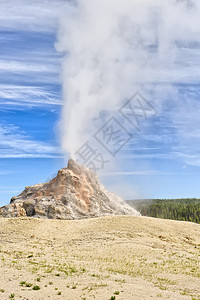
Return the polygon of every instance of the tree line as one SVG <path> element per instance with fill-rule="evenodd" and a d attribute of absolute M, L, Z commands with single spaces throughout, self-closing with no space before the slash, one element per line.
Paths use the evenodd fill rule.
<path fill-rule="evenodd" d="M 142 216 L 146 216 L 159 218 L 176 220 L 187 221 L 193 222 L 200 223 L 200 199 L 192 198 L 186 198 L 182 199 L 162 199 L 140 200 L 131 200 L 127 201 L 128 203 L 141 213 Z"/>

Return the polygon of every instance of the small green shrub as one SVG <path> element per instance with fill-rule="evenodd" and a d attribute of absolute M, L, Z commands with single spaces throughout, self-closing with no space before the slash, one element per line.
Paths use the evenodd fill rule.
<path fill-rule="evenodd" d="M 40 287 L 37 285 L 36 284 L 33 288 L 33 290 L 40 290 Z"/>

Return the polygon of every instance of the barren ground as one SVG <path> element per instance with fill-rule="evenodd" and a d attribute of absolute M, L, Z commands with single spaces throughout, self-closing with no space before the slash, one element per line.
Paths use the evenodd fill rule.
<path fill-rule="evenodd" d="M 0 218 L 0 299 L 26 299 L 43 300 L 50 299 L 54 300 L 61 299 L 69 300 L 78 299 L 163 299 L 200 299 L 200 225 L 192 223 L 157 219 L 142 217 L 117 216 L 74 221 L 50 220 L 27 218 L 6 219 Z M 39 286 L 39 290 L 33 290 L 33 286 Z"/>

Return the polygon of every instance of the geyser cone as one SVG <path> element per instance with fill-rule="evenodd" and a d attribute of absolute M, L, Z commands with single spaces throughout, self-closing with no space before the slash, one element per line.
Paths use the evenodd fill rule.
<path fill-rule="evenodd" d="M 58 171 L 57 176 L 47 183 L 43 183 L 26 187 L 22 193 L 16 197 L 13 197 L 9 205 L 0 208 L 0 215 L 4 217 L 11 217 L 28 216 L 58 219 L 77 219 L 110 215 L 140 215 L 137 211 L 125 203 L 122 199 L 105 189 L 103 185 L 99 182 L 95 173 L 89 169 L 76 163 L 73 159 L 69 159 L 68 166 Z"/>

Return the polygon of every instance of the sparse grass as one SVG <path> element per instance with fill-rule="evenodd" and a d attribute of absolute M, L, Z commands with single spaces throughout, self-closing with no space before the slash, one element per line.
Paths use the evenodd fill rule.
<path fill-rule="evenodd" d="M 77 271 L 78 270 L 74 267 L 69 267 L 70 274 L 71 273 L 76 273 Z"/>
<path fill-rule="evenodd" d="M 138 281 L 140 280 L 153 283 L 153 288 L 159 288 L 160 292 L 156 297 L 162 297 L 161 291 L 165 289 L 165 295 L 169 292 L 175 291 L 179 297 L 184 294 L 198 300 L 199 287 L 195 291 L 193 280 L 197 282 L 200 276 L 200 271 L 198 268 L 200 260 L 199 244 L 195 241 L 196 248 L 192 245 L 179 241 L 180 236 L 173 243 L 169 243 L 166 238 L 156 240 L 155 233 L 148 233 L 146 242 L 141 236 L 133 244 L 134 235 L 137 235 L 133 229 L 120 229 L 126 226 L 124 224 L 115 232 L 105 227 L 105 232 L 100 234 L 101 238 L 95 236 L 90 240 L 88 236 L 83 238 L 83 242 L 78 242 L 76 236 L 75 241 L 69 242 L 68 249 L 62 245 L 56 248 L 52 246 L 53 237 L 49 243 L 48 239 L 42 240 L 30 246 L 25 251 L 13 251 L 14 247 L 10 244 L 6 246 L 1 246 L 0 263 L 3 268 L 15 270 L 22 270 L 19 278 L 27 280 L 20 282 L 21 290 L 30 292 L 33 288 L 33 284 L 39 284 L 46 275 L 46 279 L 43 286 L 48 288 L 43 290 L 47 293 L 53 288 L 48 286 L 54 284 L 53 289 L 59 279 L 59 285 L 54 293 L 58 295 L 61 283 L 71 289 L 77 289 L 76 294 L 81 293 L 80 300 L 91 290 L 99 295 L 101 289 L 114 292 L 112 297 L 119 295 L 118 293 L 136 277 Z M 185 289 L 176 278 L 186 275 L 188 280 L 188 284 Z M 170 233 L 168 239 L 174 239 L 174 236 Z M 141 235 L 146 234 L 144 229 L 140 231 Z M 114 282 L 116 292 L 110 284 Z M 30 250 L 35 246 L 34 255 Z M 2 281 L 2 287 L 7 288 Z M 111 294 L 106 294 L 108 300 Z M 169 233 L 162 233 L 163 237 Z M 6 279 L 12 281 L 11 276 Z M 69 294 L 75 292 L 68 290 Z M 146 245 L 148 245 L 148 251 L 146 251 Z M 171 247 L 171 244 L 178 246 Z M 162 234 L 155 232 L 159 236 Z"/>
<path fill-rule="evenodd" d="M 102 276 L 98 274 L 92 274 L 91 276 L 93 277 L 100 278 Z"/>
<path fill-rule="evenodd" d="M 34 285 L 30 283 L 25 283 L 25 286 L 28 287 L 32 287 Z"/>
<path fill-rule="evenodd" d="M 86 272 L 86 269 L 85 268 L 81 268 L 81 272 L 84 272 L 82 273 Z"/>
<path fill-rule="evenodd" d="M 119 295 L 121 293 L 119 291 L 115 291 L 114 294 L 115 295 Z"/>
<path fill-rule="evenodd" d="M 34 285 L 31 283 L 29 283 L 25 281 L 21 281 L 20 284 L 22 286 L 28 287 L 32 287 Z"/>
<path fill-rule="evenodd" d="M 115 282 L 124 283 L 125 283 L 125 279 L 115 279 Z"/>

